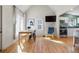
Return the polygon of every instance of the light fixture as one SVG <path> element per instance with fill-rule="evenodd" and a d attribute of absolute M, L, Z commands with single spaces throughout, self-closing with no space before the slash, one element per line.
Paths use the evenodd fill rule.
<path fill-rule="evenodd" d="M 69 9 L 72 11 L 74 9 Z"/>

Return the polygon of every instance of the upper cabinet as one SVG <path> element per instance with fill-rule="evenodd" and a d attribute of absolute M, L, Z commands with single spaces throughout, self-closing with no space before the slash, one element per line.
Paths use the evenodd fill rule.
<path fill-rule="evenodd" d="M 79 28 L 79 16 L 71 15 L 63 15 L 61 16 L 60 17 L 60 26 L 72 27 Z"/>

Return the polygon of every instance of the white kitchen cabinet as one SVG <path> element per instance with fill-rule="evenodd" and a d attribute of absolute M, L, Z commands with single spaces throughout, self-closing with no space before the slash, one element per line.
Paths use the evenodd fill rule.
<path fill-rule="evenodd" d="M 76 34 L 76 30 L 79 30 L 79 28 L 67 28 L 67 36 L 75 36 Z"/>
<path fill-rule="evenodd" d="M 74 34 L 74 28 L 67 28 L 67 36 L 72 37 Z"/>

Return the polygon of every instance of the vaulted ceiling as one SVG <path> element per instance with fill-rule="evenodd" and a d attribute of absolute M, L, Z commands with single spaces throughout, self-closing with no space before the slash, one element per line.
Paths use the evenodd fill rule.
<path fill-rule="evenodd" d="M 54 13 L 55 11 L 55 14 L 59 14 L 60 15 L 68 11 L 77 7 L 77 5 L 46 5 L 49 6 L 50 10 L 51 8 Z M 18 5 L 15 7 L 19 8 L 22 12 L 27 12 L 28 9 L 32 7 L 30 6 L 35 6 L 33 5 Z"/>
<path fill-rule="evenodd" d="M 32 5 L 17 5 L 15 6 L 23 12 L 27 11 L 31 6 Z"/>

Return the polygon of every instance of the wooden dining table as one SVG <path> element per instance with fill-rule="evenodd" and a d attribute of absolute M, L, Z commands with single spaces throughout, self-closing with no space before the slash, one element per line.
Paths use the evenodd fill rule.
<path fill-rule="evenodd" d="M 24 35 L 26 41 L 27 34 L 28 35 L 29 35 L 33 32 L 26 31 L 22 31 L 20 32 L 19 33 L 19 44 L 21 40 L 21 36 L 22 38 Z"/>

